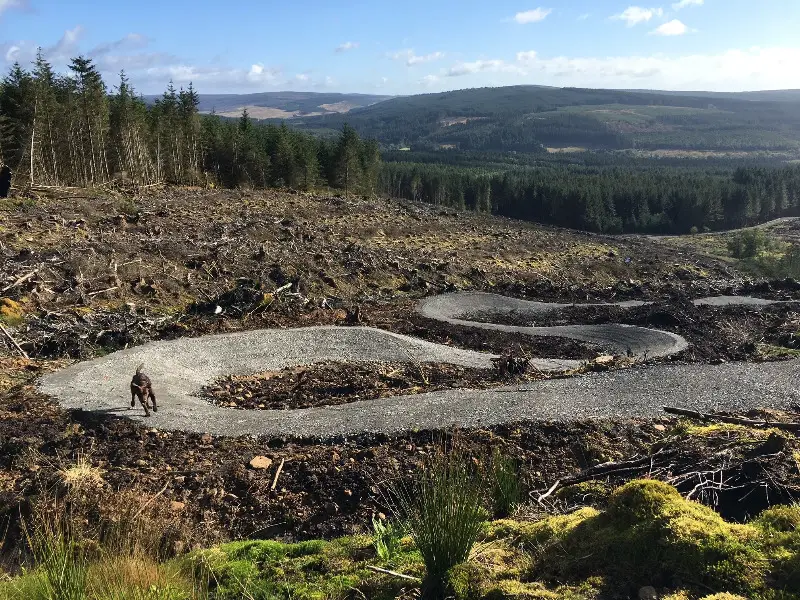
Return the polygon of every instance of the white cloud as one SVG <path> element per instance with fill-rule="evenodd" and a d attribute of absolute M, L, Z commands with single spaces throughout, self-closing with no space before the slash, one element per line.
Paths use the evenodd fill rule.
<path fill-rule="evenodd" d="M 476 73 L 515 73 L 523 75 L 526 73 L 516 65 L 510 64 L 502 60 L 477 60 L 473 62 L 463 62 L 457 63 L 444 72 L 445 77 L 460 77 L 463 75 L 470 75 Z"/>
<path fill-rule="evenodd" d="M 686 34 L 689 30 L 687 26 L 679 20 L 675 19 L 663 24 L 651 32 L 651 34 L 663 36 L 678 36 Z"/>
<path fill-rule="evenodd" d="M 295 77 L 296 80 L 300 82 L 307 82 L 310 80 L 310 76 L 307 74 L 297 74 Z"/>
<path fill-rule="evenodd" d="M 1 15 L 8 10 L 13 9 L 25 9 L 29 7 L 29 0 L 0 0 L 0 15 Z"/>
<path fill-rule="evenodd" d="M 395 60 L 404 60 L 407 66 L 413 66 L 419 64 L 430 62 L 443 58 L 445 54 L 439 51 L 420 56 L 414 53 L 413 49 L 407 49 L 388 54 L 389 57 Z"/>
<path fill-rule="evenodd" d="M 615 20 L 621 20 L 625 21 L 628 27 L 632 27 L 640 23 L 648 22 L 655 17 L 662 17 L 664 13 L 663 8 L 644 8 L 636 6 L 630 6 L 621 13 L 610 17 Z"/>
<path fill-rule="evenodd" d="M 429 74 L 424 77 L 419 83 L 424 86 L 429 87 L 439 82 L 440 80 L 439 76 L 433 74 Z"/>
<path fill-rule="evenodd" d="M 704 0 L 680 0 L 680 1 L 672 4 L 672 8 L 677 11 L 687 7 L 694 6 L 701 6 L 704 4 Z"/>
<path fill-rule="evenodd" d="M 647 56 L 585 57 L 541 57 L 534 51 L 517 53 L 517 62 L 525 71 L 532 82 L 550 85 L 605 88 L 647 88 L 652 89 L 731 91 L 800 88 L 800 74 L 794 66 L 800 63 L 800 48 L 774 47 L 770 48 L 754 47 L 747 49 L 733 49 L 717 54 L 698 54 L 678 56 L 653 55 Z M 526 83 L 516 77 L 503 85 Z"/>
<path fill-rule="evenodd" d="M 552 13 L 552 9 L 545 9 L 540 7 L 535 9 L 517 13 L 513 18 L 514 21 L 519 24 L 528 24 L 543 21 L 546 17 Z"/>
<path fill-rule="evenodd" d="M 359 47 L 359 43 L 355 42 L 348 41 L 336 47 L 335 51 L 339 53 L 345 52 Z"/>
<path fill-rule="evenodd" d="M 122 49 L 140 48 L 145 46 L 149 43 L 149 39 L 144 35 L 137 33 L 131 33 L 118 40 L 110 42 L 102 43 L 89 51 L 89 55 L 93 57 L 98 56 Z"/>
<path fill-rule="evenodd" d="M 8 63 L 13 63 L 17 61 L 21 48 L 15 45 L 10 45 L 5 54 L 5 61 Z"/>
<path fill-rule="evenodd" d="M 591 13 L 586 13 L 579 15 L 578 20 L 581 21 L 587 20 L 591 15 L 589 14 Z"/>

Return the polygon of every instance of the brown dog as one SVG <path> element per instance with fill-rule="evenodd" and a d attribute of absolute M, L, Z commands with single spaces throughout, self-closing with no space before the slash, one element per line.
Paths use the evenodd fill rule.
<path fill-rule="evenodd" d="M 145 411 L 145 416 L 150 417 L 148 402 L 148 398 L 152 400 L 152 408 L 154 412 L 157 412 L 156 398 L 152 388 L 152 383 L 149 377 L 141 371 L 145 364 L 141 364 L 136 370 L 135 374 L 132 379 L 130 386 L 132 398 L 131 401 L 131 407 L 135 407 L 136 398 L 138 398 Z"/>

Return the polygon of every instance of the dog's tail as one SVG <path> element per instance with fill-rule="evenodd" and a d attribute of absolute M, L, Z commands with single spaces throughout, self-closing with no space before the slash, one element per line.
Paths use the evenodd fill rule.
<path fill-rule="evenodd" d="M 136 369 L 136 374 L 139 375 L 142 371 L 144 368 L 144 363 L 141 363 Z"/>

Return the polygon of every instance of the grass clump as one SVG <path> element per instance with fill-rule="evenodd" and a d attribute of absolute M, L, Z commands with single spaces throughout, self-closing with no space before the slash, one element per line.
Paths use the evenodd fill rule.
<path fill-rule="evenodd" d="M 404 521 L 425 565 L 425 576 L 422 587 L 422 598 L 443 598 L 447 591 L 447 575 L 450 570 L 467 560 L 487 518 L 487 513 L 482 504 L 484 492 L 481 480 L 471 467 L 470 462 L 459 452 L 453 451 L 434 458 L 411 484 L 397 484 L 392 492 L 397 513 Z"/>
<path fill-rule="evenodd" d="M 521 502 L 523 495 L 523 488 L 517 461 L 503 455 L 496 447 L 493 452 L 491 461 L 492 507 L 495 518 L 506 518 L 510 516 Z"/>

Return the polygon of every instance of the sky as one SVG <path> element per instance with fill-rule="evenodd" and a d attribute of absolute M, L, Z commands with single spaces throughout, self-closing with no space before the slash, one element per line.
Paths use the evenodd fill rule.
<path fill-rule="evenodd" d="M 293 90 L 400 95 L 489 86 L 528 84 L 577 87 L 731 91 L 800 88 L 800 0 L 678 0 L 640 4 L 614 0 L 550 0 L 545 3 L 505 0 L 281 0 L 104 0 L 0 0 L 0 68 L 5 72 L 16 61 L 29 66 L 39 46 L 58 71 L 65 71 L 71 56 L 91 56 L 111 87 L 123 68 L 139 93 L 161 93 L 171 79 L 177 88 L 192 83 L 200 93 L 246 93 Z"/>

